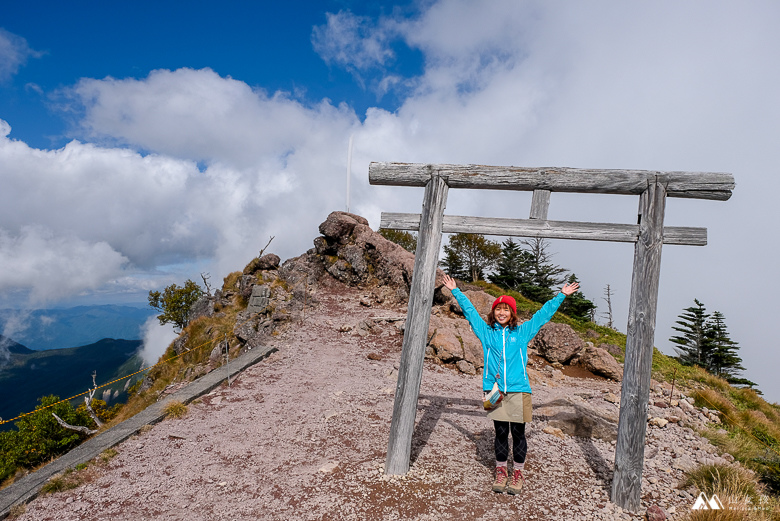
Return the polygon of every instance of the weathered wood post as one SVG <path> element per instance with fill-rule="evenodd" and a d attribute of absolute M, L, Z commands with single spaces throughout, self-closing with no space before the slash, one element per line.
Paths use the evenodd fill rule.
<path fill-rule="evenodd" d="M 426 184 L 411 286 L 393 411 L 385 469 L 385 474 L 390 475 L 406 474 L 410 466 L 411 443 L 414 427 L 422 375 L 424 358 L 431 312 L 439 250 L 441 243 L 443 217 L 448 191 L 447 181 L 436 172 L 432 172 L 430 180 Z"/>
<path fill-rule="evenodd" d="M 635 249 L 627 331 L 626 350 L 614 468 L 611 496 L 612 502 L 625 509 L 635 511 L 640 508 L 641 488 L 649 395 L 660 272 L 666 192 L 665 186 L 657 179 L 640 195 L 639 214 L 639 234 Z"/>
<path fill-rule="evenodd" d="M 590 169 L 505 167 L 478 165 L 371 163 L 369 170 L 370 184 L 397 186 L 426 186 L 426 202 L 423 214 L 382 213 L 381 228 L 420 231 L 407 323 L 396 397 L 386 469 L 387 474 L 405 473 L 409 467 L 409 456 L 422 368 L 438 251 L 441 233 L 474 233 L 528 237 L 625 242 L 635 242 L 635 250 L 624 374 L 611 500 L 625 509 L 636 510 L 640 507 L 641 483 L 658 293 L 662 244 L 706 246 L 707 228 L 663 227 L 666 197 L 728 201 L 735 186 L 733 176 L 729 173 Z M 551 192 L 562 192 L 640 195 L 639 224 L 552 221 L 547 219 Z M 534 191 L 529 219 L 516 219 L 441 215 L 448 188 Z M 433 186 L 439 186 L 443 193 L 438 207 L 434 207 Z M 447 178 L 444 184 L 438 176 Z"/>

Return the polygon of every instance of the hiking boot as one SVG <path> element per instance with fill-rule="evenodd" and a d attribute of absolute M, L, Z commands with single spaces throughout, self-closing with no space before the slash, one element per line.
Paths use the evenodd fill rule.
<path fill-rule="evenodd" d="M 496 466 L 496 475 L 495 480 L 492 486 L 492 491 L 499 493 L 503 493 L 506 488 L 508 480 L 508 471 L 506 467 L 502 466 Z"/>
<path fill-rule="evenodd" d="M 521 469 L 515 469 L 512 476 L 511 480 L 506 488 L 507 493 L 514 495 L 519 493 L 524 485 L 524 480 Z"/>

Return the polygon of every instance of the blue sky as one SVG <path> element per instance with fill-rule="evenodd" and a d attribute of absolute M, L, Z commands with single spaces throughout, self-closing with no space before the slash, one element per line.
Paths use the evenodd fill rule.
<path fill-rule="evenodd" d="M 748 374 L 775 401 L 780 395 L 773 368 L 779 357 L 771 326 L 780 312 L 772 292 L 778 246 L 772 229 L 780 220 L 774 194 L 778 192 L 780 85 L 780 6 L 772 1 L 619 3 L 613 2 L 431 0 L 395 5 L 378 2 L 140 2 L 126 3 L 7 2 L 0 16 L 0 278 L 0 306 L 54 306 L 78 303 L 143 301 L 147 292 L 209 271 L 215 281 L 245 265 L 273 234 L 273 250 L 285 259 L 310 249 L 318 225 L 330 211 L 344 209 L 347 142 L 354 139 L 351 209 L 378 226 L 380 211 L 419 211 L 422 190 L 368 186 L 367 169 L 370 161 L 394 161 L 731 172 L 738 185 L 730 202 L 669 200 L 666 223 L 709 228 L 708 247 L 664 247 L 656 344 L 669 353 L 673 321 L 696 298 L 725 315 L 733 338 L 740 343 Z M 586 295 L 603 307 L 602 291 L 610 283 L 617 326 L 625 331 L 633 251 L 630 245 L 554 241 L 555 262 L 577 273 Z M 634 223 L 637 200 L 631 197 L 552 194 L 550 219 Z M 447 214 L 526 217 L 530 202 L 529 194 L 451 192 Z"/>

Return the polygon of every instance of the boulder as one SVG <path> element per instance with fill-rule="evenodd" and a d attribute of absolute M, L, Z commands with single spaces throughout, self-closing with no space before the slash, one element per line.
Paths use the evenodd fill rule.
<path fill-rule="evenodd" d="M 251 295 L 252 289 L 254 285 L 258 282 L 257 278 L 253 275 L 242 275 L 239 280 L 239 292 L 244 300 L 248 301 Z"/>
<path fill-rule="evenodd" d="M 555 323 L 547 323 L 530 343 L 529 347 L 537 350 L 540 355 L 551 362 L 566 363 L 583 348 L 585 344 L 571 327 L 565 324 Z"/>
<path fill-rule="evenodd" d="M 492 305 L 496 298 L 483 291 L 471 290 L 466 290 L 463 293 L 471 302 L 485 321 L 492 308 Z M 457 314 L 463 315 L 463 312 L 457 302 L 453 297 L 450 303 L 450 309 Z"/>
<path fill-rule="evenodd" d="M 619 346 L 612 344 L 603 343 L 598 345 L 598 347 L 604 349 L 612 355 L 621 356 L 623 355 L 623 352 Z"/>
<path fill-rule="evenodd" d="M 340 211 L 336 211 L 331 213 L 319 227 L 319 232 L 327 239 L 342 241 L 351 234 L 357 224 L 368 226 L 368 221 L 364 218 L 355 214 Z"/>
<path fill-rule="evenodd" d="M 428 334 L 428 347 L 433 348 L 436 358 L 447 363 L 456 363 L 461 360 L 465 360 L 477 370 L 484 366 L 482 346 L 465 319 L 435 316 L 431 316 Z"/>
<path fill-rule="evenodd" d="M 667 517 L 665 513 L 662 508 L 657 505 L 653 505 L 647 508 L 646 517 L 647 521 L 666 521 Z"/>
<path fill-rule="evenodd" d="M 570 436 L 593 437 L 608 441 L 614 441 L 617 437 L 617 426 L 618 418 L 616 412 L 605 412 L 583 403 L 576 403 L 561 399 L 541 404 L 534 408 L 534 415 L 546 421 L 548 426 L 558 428 L 565 434 Z"/>
<path fill-rule="evenodd" d="M 613 356 L 603 349 L 589 345 L 579 353 L 576 358 L 576 364 L 585 368 L 597 375 L 603 376 L 617 381 L 621 381 L 623 376 L 623 369 Z"/>
<path fill-rule="evenodd" d="M 216 298 L 208 295 L 203 295 L 191 306 L 188 315 L 188 322 L 191 322 L 203 316 L 210 317 L 214 315 L 214 305 L 216 301 Z"/>
<path fill-rule="evenodd" d="M 456 366 L 460 372 L 465 374 L 472 375 L 476 375 L 477 373 L 476 368 L 469 362 L 465 360 L 461 360 L 456 363 Z"/>
<path fill-rule="evenodd" d="M 280 256 L 270 253 L 258 258 L 254 258 L 243 270 L 243 275 L 251 275 L 259 271 L 272 270 L 278 269 L 280 262 Z"/>

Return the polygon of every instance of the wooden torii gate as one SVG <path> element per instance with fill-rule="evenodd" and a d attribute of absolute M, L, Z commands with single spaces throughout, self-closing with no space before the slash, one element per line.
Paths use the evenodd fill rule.
<path fill-rule="evenodd" d="M 369 184 L 425 187 L 421 214 L 382 213 L 381 228 L 419 231 L 407 317 L 390 431 L 385 471 L 389 475 L 405 474 L 409 470 L 411 447 L 442 233 L 473 233 L 508 236 L 626 242 L 635 243 L 625 359 L 611 500 L 623 508 L 635 511 L 639 509 L 660 268 L 662 244 L 706 246 L 707 228 L 663 227 L 666 197 L 728 200 L 735 186 L 733 175 L 726 173 L 660 172 L 654 171 L 503 167 L 472 165 L 375 163 L 369 165 Z M 639 195 L 638 224 L 590 223 L 546 220 L 551 192 L 565 192 Z M 487 218 L 443 215 L 449 188 L 533 191 L 530 219 Z"/>

